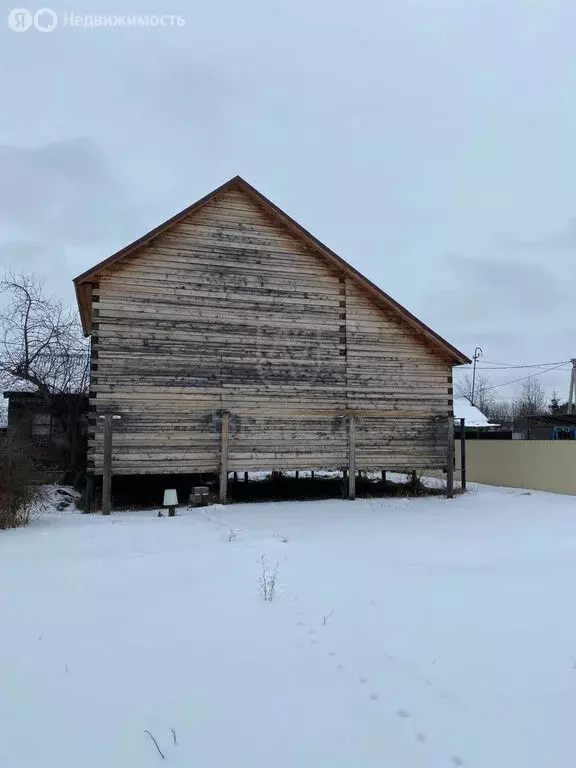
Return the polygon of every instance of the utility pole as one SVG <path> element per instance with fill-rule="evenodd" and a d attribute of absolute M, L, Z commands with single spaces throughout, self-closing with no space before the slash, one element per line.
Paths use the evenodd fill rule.
<path fill-rule="evenodd" d="M 575 403 L 574 402 L 576 391 L 576 358 L 571 358 L 572 365 L 571 376 L 570 381 L 569 394 L 567 406 L 567 413 L 572 415 Z"/>
<path fill-rule="evenodd" d="M 471 400 L 471 404 L 474 405 L 475 388 L 476 366 L 477 360 L 483 355 L 483 351 L 480 347 L 476 347 L 474 351 L 473 360 L 473 374 L 472 383 Z"/>

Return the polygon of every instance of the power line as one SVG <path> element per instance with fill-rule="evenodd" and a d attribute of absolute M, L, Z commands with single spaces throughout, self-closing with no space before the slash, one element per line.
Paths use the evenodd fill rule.
<path fill-rule="evenodd" d="M 554 367 L 539 371 L 524 377 L 494 385 L 486 388 L 486 390 L 490 390 L 505 386 L 525 380 L 529 379 L 542 374 L 551 372 L 560 368 L 566 363 L 562 362 Z"/>
<path fill-rule="evenodd" d="M 536 368 L 545 368 L 545 366 L 512 366 L 508 367 L 487 367 L 477 369 L 483 371 L 503 371 L 519 369 Z M 564 370 L 572 370 L 569 366 L 561 369 Z M 560 368 L 564 363 L 559 364 Z"/>
<path fill-rule="evenodd" d="M 564 361 L 557 361 L 548 363 L 536 364 L 526 364 L 520 365 L 505 363 L 499 363 L 491 361 L 483 361 L 478 365 L 489 365 L 498 366 L 498 368 L 483 368 L 483 370 L 503 370 L 507 369 L 540 368 L 566 364 L 571 362 L 569 359 Z"/>
<path fill-rule="evenodd" d="M 520 368 L 541 367 L 552 366 L 564 364 L 570 362 L 570 360 L 565 360 L 563 361 L 556 361 L 547 363 L 535 364 L 524 364 L 522 365 L 506 363 L 499 363 L 492 361 L 482 361 L 487 364 L 502 366 L 514 368 Z"/>

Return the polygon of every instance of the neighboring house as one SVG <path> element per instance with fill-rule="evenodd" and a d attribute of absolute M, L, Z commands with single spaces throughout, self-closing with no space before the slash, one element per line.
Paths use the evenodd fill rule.
<path fill-rule="evenodd" d="M 14 391 L 4 391 L 3 396 L 8 402 L 7 428 L 11 436 L 21 440 L 32 441 L 38 445 L 45 446 L 59 439 L 61 432 L 60 428 L 50 414 L 44 398 L 38 392 Z"/>
<path fill-rule="evenodd" d="M 519 417 L 514 421 L 515 432 L 517 439 L 540 440 L 576 440 L 576 414 L 568 414 L 560 411 L 555 414 L 544 414 L 537 416 L 529 416 Z"/>
<path fill-rule="evenodd" d="M 496 423 L 491 423 L 485 414 L 477 407 L 471 404 L 469 400 L 465 397 L 454 397 L 454 406 L 455 434 L 456 438 L 461 438 L 461 430 L 460 425 L 461 419 L 465 419 L 465 431 L 466 439 L 511 439 L 513 435 L 511 431 Z"/>
<path fill-rule="evenodd" d="M 455 421 L 458 422 L 462 419 L 465 419 L 465 428 L 490 428 L 498 425 L 490 423 L 488 418 L 479 408 L 475 406 L 465 397 L 454 397 L 454 405 L 453 403 Z"/>
<path fill-rule="evenodd" d="M 69 448 L 68 439 L 64 432 L 60 423 L 42 395 L 37 392 L 15 391 L 5 391 L 2 396 L 8 400 L 7 425 L 7 435 L 12 439 L 30 443 L 35 446 L 38 459 L 43 466 L 50 467 L 54 469 L 69 469 Z M 66 395 L 67 399 L 84 414 L 84 427 L 80 418 L 78 440 L 82 437 L 81 432 L 85 427 L 85 416 L 87 409 L 87 400 L 86 396 Z"/>
<path fill-rule="evenodd" d="M 124 475 L 201 473 L 255 470 L 338 469 L 425 469 L 446 467 L 448 422 L 452 417 L 452 366 L 470 362 L 468 357 L 445 341 L 238 176 L 74 280 L 84 331 L 92 337 L 89 472 L 102 475 L 104 467 L 103 415 L 115 413 L 111 473 Z"/>

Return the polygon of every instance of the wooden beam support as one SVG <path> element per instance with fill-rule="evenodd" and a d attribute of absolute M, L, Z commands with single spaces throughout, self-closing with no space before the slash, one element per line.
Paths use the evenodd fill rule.
<path fill-rule="evenodd" d="M 356 465 L 356 451 L 355 428 L 356 426 L 354 414 L 350 414 L 348 418 L 349 426 L 349 463 L 348 471 L 349 475 L 348 482 L 348 497 L 350 500 L 354 500 L 356 491 L 355 487 Z"/>
<path fill-rule="evenodd" d="M 111 511 L 111 495 L 112 473 L 112 447 L 113 425 L 113 417 L 112 413 L 107 413 L 103 417 L 104 423 L 103 469 L 102 498 L 102 515 L 110 515 Z"/>
<path fill-rule="evenodd" d="M 221 422 L 221 445 L 220 468 L 220 477 L 219 498 L 221 503 L 224 504 L 227 502 L 228 473 L 229 434 L 229 412 L 223 412 Z"/>
<path fill-rule="evenodd" d="M 452 414 L 450 414 L 447 421 L 447 467 L 446 471 L 447 477 L 447 498 L 451 500 L 454 496 L 454 418 Z"/>
<path fill-rule="evenodd" d="M 85 506 L 84 513 L 88 514 L 92 512 L 94 497 L 94 489 L 95 479 L 93 473 L 88 473 L 86 479 L 86 485 Z"/>

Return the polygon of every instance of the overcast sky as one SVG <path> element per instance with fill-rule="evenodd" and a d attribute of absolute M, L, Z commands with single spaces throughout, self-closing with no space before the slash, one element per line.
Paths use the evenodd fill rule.
<path fill-rule="evenodd" d="M 333 0 L 223 0 L 207 3 L 161 0 L 49 1 L 60 20 L 53 32 L 15 32 L 0 18 L 0 73 L 3 110 L 0 122 L 0 264 L 42 274 L 50 290 L 73 302 L 72 278 L 239 172 L 323 241 L 468 355 L 481 345 L 485 360 L 515 364 L 550 363 L 576 356 L 575 284 L 576 222 L 575 170 L 576 106 L 575 0 L 357 0 L 345 3 Z M 177 14 L 186 25 L 160 28 L 83 28 L 64 26 L 64 14 Z M 544 385 L 567 394 L 569 371 L 562 369 L 539 377 Z M 525 375 L 521 370 L 489 372 L 497 384 Z M 512 386 L 496 390 L 511 397 Z"/>

